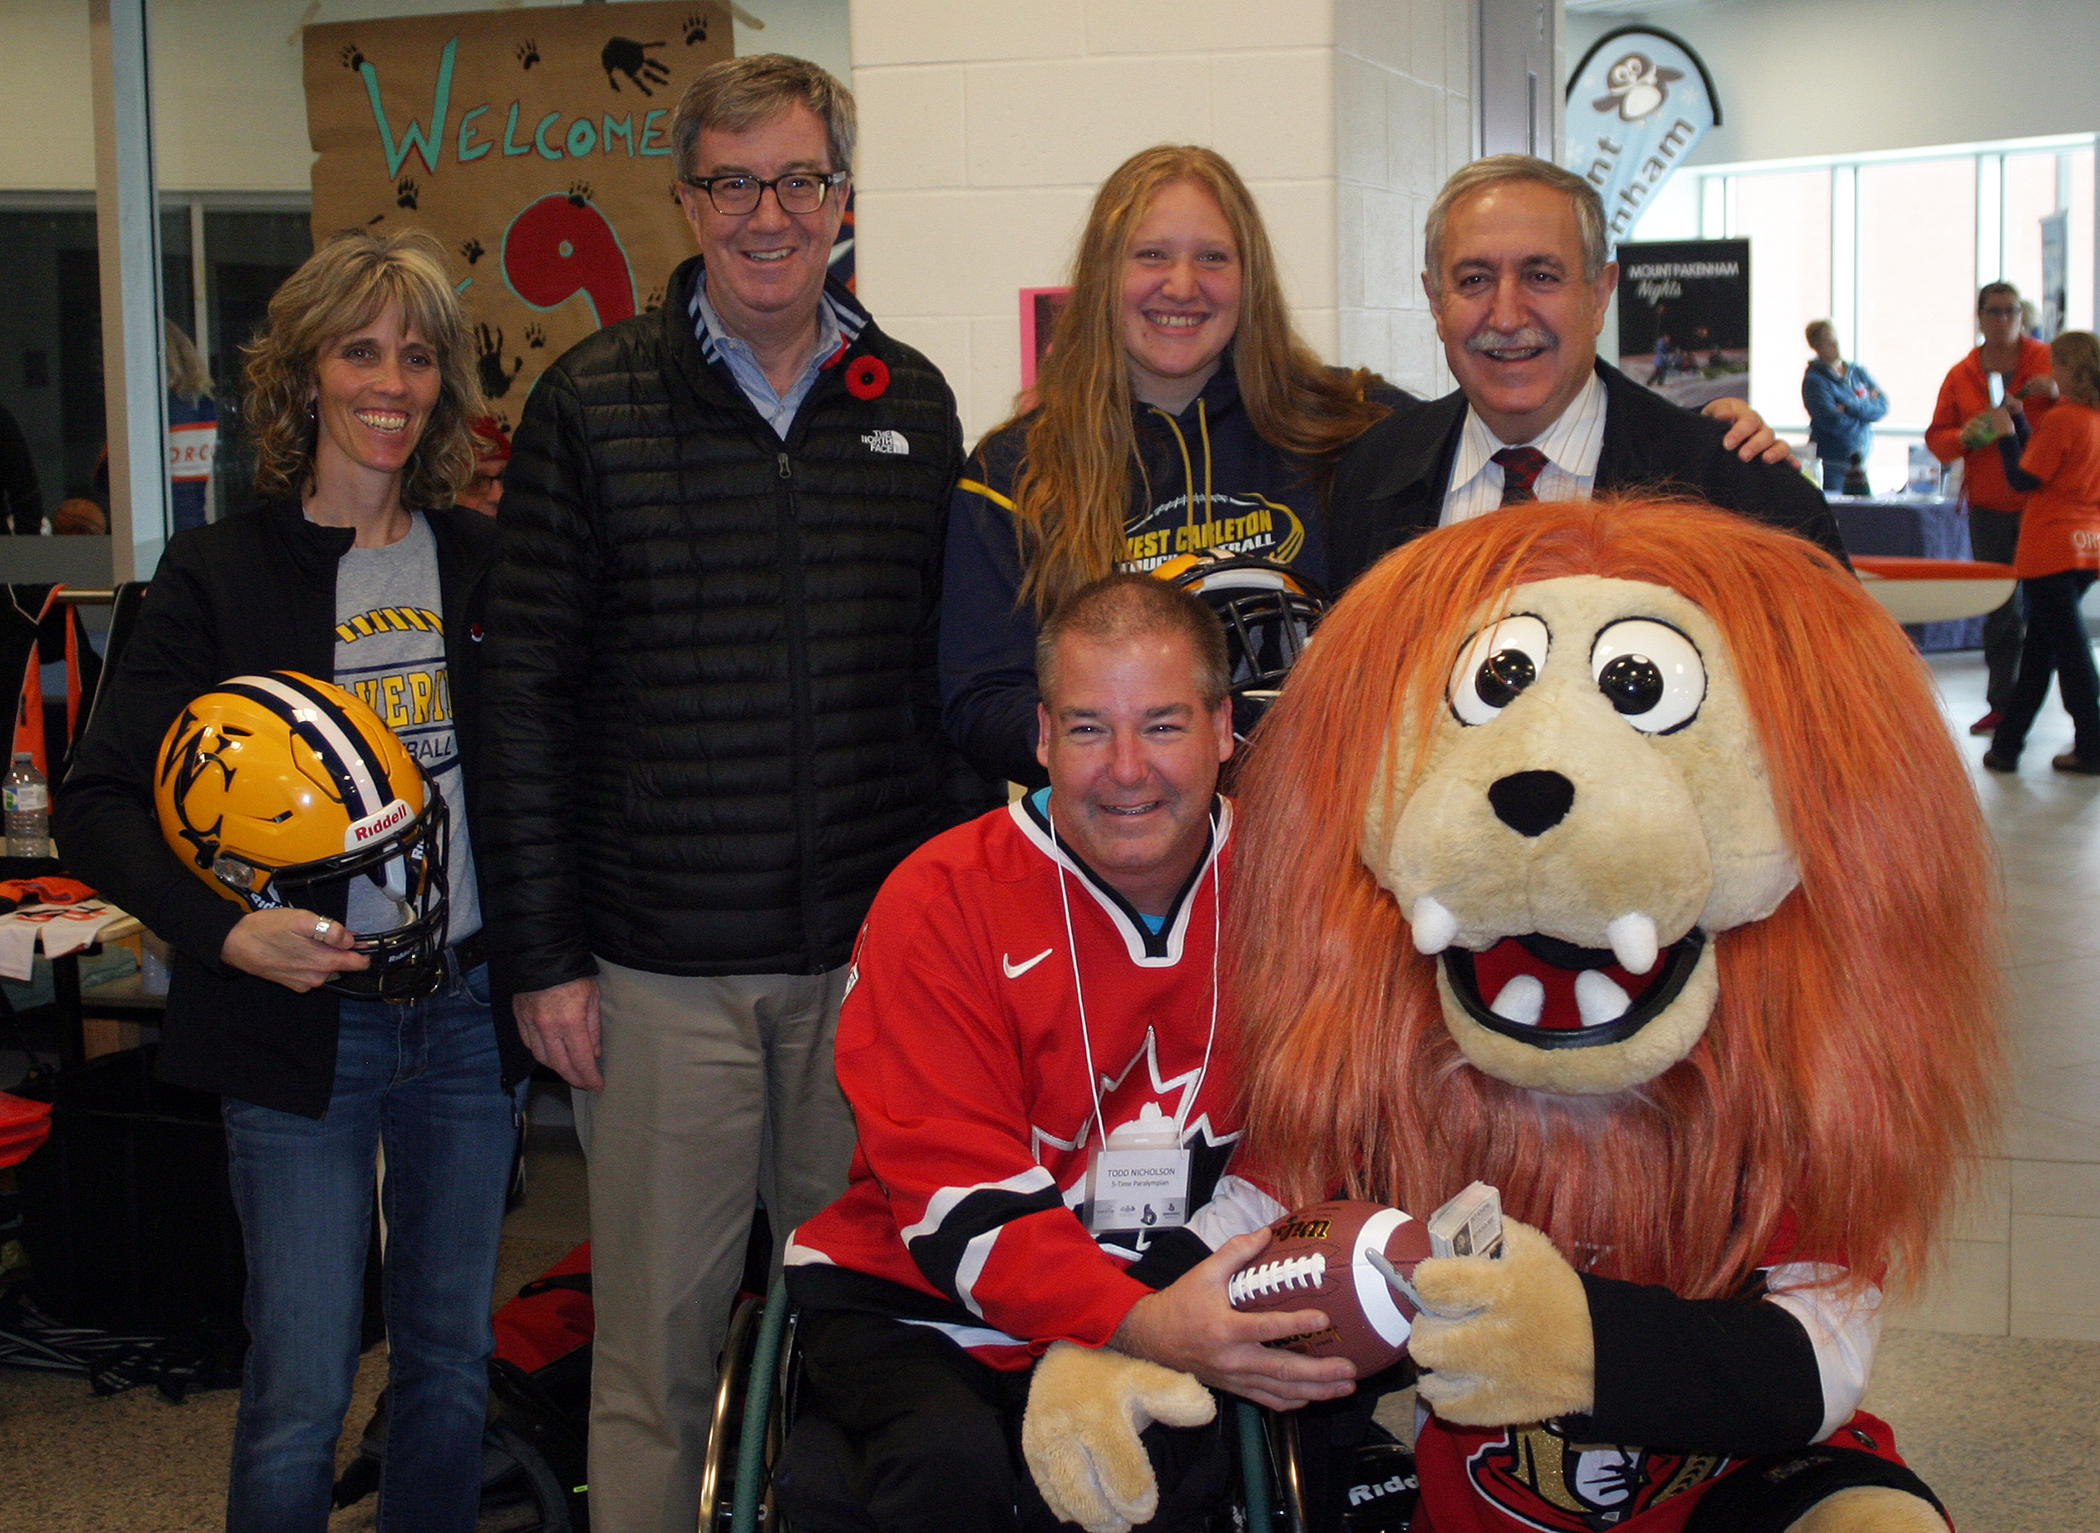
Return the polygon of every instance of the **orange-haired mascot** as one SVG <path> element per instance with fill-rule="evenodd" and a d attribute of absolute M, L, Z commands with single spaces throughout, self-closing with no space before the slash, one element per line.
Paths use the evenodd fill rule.
<path fill-rule="evenodd" d="M 1669 1533 L 1928 1533 L 1945 1525 L 1929 1490 L 1897 1460 L 1885 1425 L 1859 1413 L 1889 1275 L 1921 1272 L 1942 1199 L 1991 1129 L 2000 1067 L 1993 851 L 1923 668 L 1898 630 L 1846 571 L 1802 541 L 1717 512 L 1677 505 L 1579 503 L 1511 509 L 1422 537 L 1368 572 L 1331 613 L 1267 722 L 1242 781 L 1246 854 L 1234 903 L 1250 1152 L 1288 1205 L 1345 1192 L 1426 1214 L 1476 1178 L 1499 1186 L 1510 1221 L 1506 1254 L 1424 1262 L 1412 1355 L 1423 1368 L 1418 1533 Z"/>

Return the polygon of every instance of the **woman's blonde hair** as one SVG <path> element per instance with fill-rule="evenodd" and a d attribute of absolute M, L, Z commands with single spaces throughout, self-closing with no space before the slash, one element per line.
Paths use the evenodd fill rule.
<path fill-rule="evenodd" d="M 256 491 L 264 497 L 299 496 L 312 473 L 318 433 L 314 404 L 318 359 L 323 348 L 399 305 L 406 329 L 417 333 L 436 355 L 440 384 L 438 399 L 402 473 L 401 499 L 410 508 L 448 505 L 473 476 L 478 451 L 469 424 L 486 410 L 471 362 L 466 323 L 437 241 L 419 229 L 377 234 L 354 230 L 334 236 L 283 283 L 269 303 L 267 325 L 244 350 L 246 393 L 241 410 L 257 452 Z"/>
<path fill-rule="evenodd" d="M 2100 337 L 2089 331 L 2071 330 L 2060 333 L 2050 344 L 2051 358 L 2067 371 L 2070 385 L 2064 392 L 2074 400 L 2090 407 L 2100 408 Z"/>
<path fill-rule="evenodd" d="M 213 384 L 206 363 L 187 333 L 172 321 L 164 319 L 165 370 L 169 392 L 192 405 L 212 393 Z"/>
<path fill-rule="evenodd" d="M 1175 182 L 1197 185 L 1215 199 L 1238 247 L 1242 276 L 1238 324 L 1230 357 L 1247 417 L 1260 437 L 1291 453 L 1320 459 L 1344 447 L 1388 410 L 1365 397 L 1373 376 L 1366 369 L 1338 375 L 1327 368 L 1291 326 L 1274 254 L 1253 198 L 1230 163 L 1206 147 L 1164 145 L 1141 151 L 1110 175 L 1098 192 L 1073 262 L 1070 300 L 1060 316 L 1035 389 L 1035 411 L 1005 424 L 1028 420 L 1023 463 L 1012 494 L 1024 572 L 1019 597 L 1044 616 L 1065 596 L 1115 568 L 1121 548 L 1134 465 L 1142 473 L 1132 421 L 1132 397 L 1121 325 L 1122 279 L 1131 239 L 1159 192 Z"/>

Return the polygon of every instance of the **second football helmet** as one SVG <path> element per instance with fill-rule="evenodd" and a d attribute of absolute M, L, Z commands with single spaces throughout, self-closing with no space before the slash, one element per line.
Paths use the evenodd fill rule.
<path fill-rule="evenodd" d="M 306 905 L 316 890 L 364 877 L 391 901 L 400 919 L 383 930 L 358 934 L 356 948 L 371 960 L 368 969 L 340 976 L 326 988 L 362 999 L 415 1000 L 435 992 L 445 975 L 447 809 L 441 794 L 399 740 L 362 701 L 339 687 L 293 671 L 234 677 L 184 707 L 164 737 L 154 772 L 155 807 L 167 845 L 214 891 L 252 911 Z"/>
<path fill-rule="evenodd" d="M 1311 578 L 1275 561 L 1251 556 L 1216 558 L 1185 554 L 1156 568 L 1152 573 L 1196 594 L 1218 614 L 1226 633 L 1236 736 L 1244 740 L 1276 695 L 1327 607 L 1326 591 Z"/>

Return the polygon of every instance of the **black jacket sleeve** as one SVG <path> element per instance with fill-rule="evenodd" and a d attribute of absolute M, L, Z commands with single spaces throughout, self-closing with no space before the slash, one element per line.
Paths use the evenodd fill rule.
<path fill-rule="evenodd" d="M 941 606 L 940 675 L 943 725 L 970 764 L 980 772 L 1032 788 L 1047 784 L 1047 775 L 1035 758 L 1038 695 L 1034 659 L 1036 625 L 1032 609 L 1017 604 L 1021 573 L 1014 521 L 1002 496 L 966 473 L 951 499 Z"/>
<path fill-rule="evenodd" d="M 913 705 L 921 739 L 941 777 L 941 789 L 929 835 L 951 828 L 1004 802 L 1003 775 L 980 768 L 949 732 L 945 715 L 941 650 L 949 540 L 945 516 L 941 537 L 934 542 L 935 555 L 925 583 L 925 608 L 915 643 Z M 949 484 L 944 510 L 949 517 L 960 492 L 954 487 L 963 463 L 961 425 L 951 410 L 947 479 Z"/>
<path fill-rule="evenodd" d="M 483 679 L 485 761 L 477 855 L 482 861 L 490 948 L 510 988 L 525 993 L 596 974 L 596 963 L 588 949 L 573 827 L 576 822 L 576 773 L 596 764 L 581 735 L 578 700 L 597 662 L 592 608 L 601 552 L 593 528 L 581 407 L 571 381 L 559 365 L 547 371 L 531 394 L 506 474 Z"/>
<path fill-rule="evenodd" d="M 1687 494 L 1815 543 L 1849 569 L 1843 543 L 1822 491 L 1791 466 L 1744 462 L 1722 443 L 1727 429 L 1720 421 L 1680 408 L 1600 361 L 1598 370 L 1605 380 L 1608 412 L 1596 481 L 1597 492 Z"/>
<path fill-rule="evenodd" d="M 2031 427 L 2023 412 L 2012 416 L 2014 435 L 1999 437 L 1996 443 L 2008 482 L 2014 490 L 2025 494 L 2041 488 L 2045 481 L 2021 468 L 2020 459 L 2031 437 Z"/>
<path fill-rule="evenodd" d="M 1697 1301 L 1683 1298 L 1666 1289 L 1583 1274 L 1595 1341 L 1596 1371 L 1595 1405 L 1587 1417 L 1572 1418 L 1572 1431 L 1583 1439 L 1739 1456 L 1796 1449 L 1815 1439 L 1825 1410 L 1819 1366 L 1808 1334 L 1794 1314 L 1777 1305 L 1750 1297 Z"/>
<path fill-rule="evenodd" d="M 177 860 L 162 836 L 152 799 L 153 764 L 166 729 L 185 705 L 224 678 L 210 673 L 217 647 L 200 572 L 189 557 L 196 543 L 179 538 L 170 544 L 152 578 L 129 643 L 56 798 L 53 827 L 67 868 L 163 939 L 225 978 L 236 972 L 219 962 L 220 950 L 242 913 L 232 901 L 220 898 Z"/>

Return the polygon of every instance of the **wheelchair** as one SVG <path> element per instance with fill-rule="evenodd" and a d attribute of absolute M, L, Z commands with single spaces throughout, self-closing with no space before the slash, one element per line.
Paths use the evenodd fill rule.
<path fill-rule="evenodd" d="M 747 1295 L 735 1307 L 727 1333 L 703 1463 L 698 1533 L 793 1533 L 775 1496 L 773 1473 L 797 1411 L 800 1367 L 795 1341 L 796 1318 L 786 1296 L 784 1278 L 776 1275 L 765 1298 Z M 1233 1508 L 1235 1526 L 1253 1533 L 1305 1533 L 1307 1526 L 1295 1420 L 1289 1413 L 1271 1413 L 1242 1400 L 1231 1400 L 1231 1433 L 1240 1471 L 1239 1499 Z"/>

